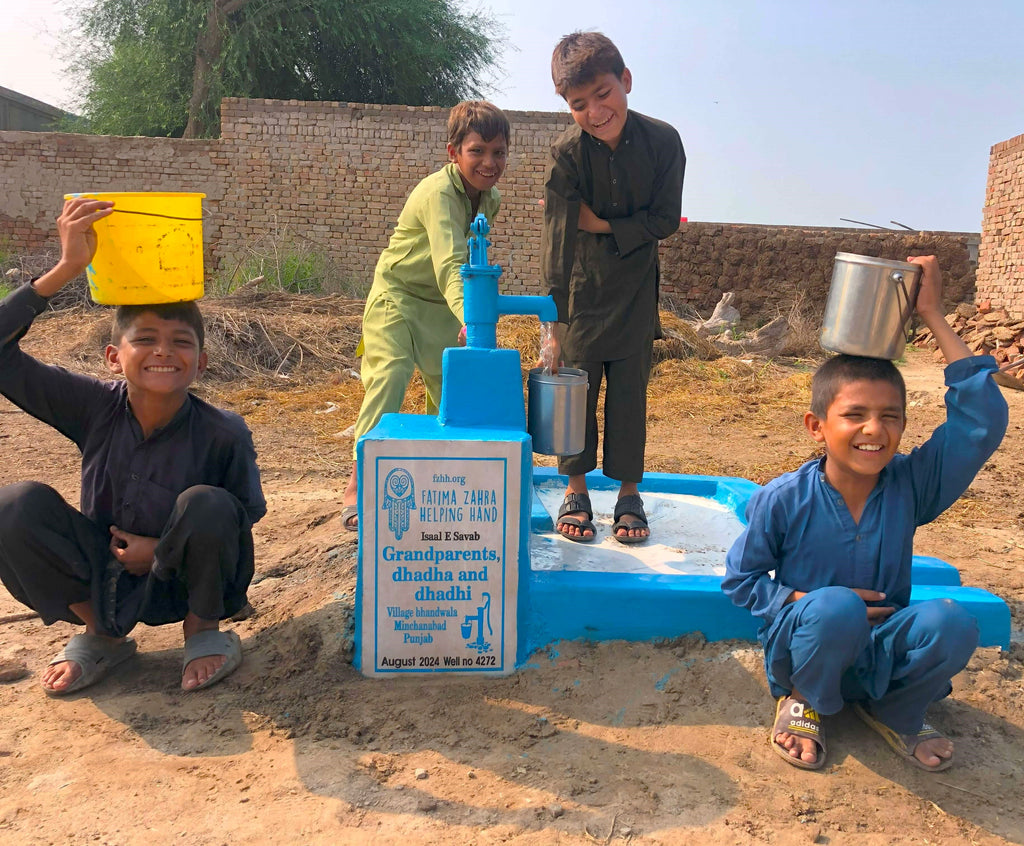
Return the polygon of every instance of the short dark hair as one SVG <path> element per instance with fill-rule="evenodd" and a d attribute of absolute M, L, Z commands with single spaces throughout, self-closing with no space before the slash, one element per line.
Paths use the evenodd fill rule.
<path fill-rule="evenodd" d="M 625 65 L 619 50 L 608 37 L 599 32 L 583 32 L 577 31 L 562 38 L 554 49 L 551 64 L 552 78 L 557 93 L 565 99 L 569 90 L 589 83 L 602 74 L 611 73 L 621 80 Z"/>
<path fill-rule="evenodd" d="M 459 148 L 469 132 L 476 132 L 487 143 L 500 134 L 504 137 L 506 144 L 510 144 L 510 122 L 501 110 L 488 101 L 462 101 L 451 109 L 448 120 L 448 142 L 454 147 Z"/>
<path fill-rule="evenodd" d="M 194 331 L 197 337 L 199 348 L 203 349 L 205 341 L 204 321 L 200 310 L 195 300 L 171 303 L 131 305 L 123 305 L 116 308 L 111 329 L 111 344 L 115 346 L 120 344 L 124 334 L 129 328 L 142 314 L 151 313 L 164 320 L 175 320 L 184 323 Z"/>
<path fill-rule="evenodd" d="M 851 382 L 863 380 L 883 382 L 889 383 L 899 391 L 904 417 L 906 412 L 906 389 L 904 379 L 899 371 L 890 360 L 840 354 L 829 359 L 819 367 L 812 378 L 810 412 L 820 419 L 825 419 L 829 408 L 842 388 Z"/>

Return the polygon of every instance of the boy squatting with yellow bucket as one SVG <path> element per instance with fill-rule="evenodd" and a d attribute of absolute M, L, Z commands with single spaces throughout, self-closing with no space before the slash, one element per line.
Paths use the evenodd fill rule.
<path fill-rule="evenodd" d="M 53 295 L 87 267 L 97 249 L 93 223 L 113 213 L 112 202 L 77 197 L 66 202 L 58 221 L 62 253 L 57 266 L 0 301 L 0 392 L 17 406 L 73 440 L 82 452 L 81 512 L 69 505 L 54 489 L 40 482 L 20 482 L 0 488 L 0 579 L 14 598 L 39 613 L 45 625 L 59 620 L 85 625 L 86 633 L 75 635 L 44 671 L 41 682 L 49 696 L 67 695 L 95 683 L 137 651 L 128 634 L 139 621 L 153 626 L 182 621 L 185 646 L 181 686 L 186 692 L 207 687 L 227 676 L 242 663 L 241 643 L 236 633 L 219 631 L 219 621 L 243 609 L 254 566 L 252 527 L 266 512 L 251 434 L 239 416 L 213 407 L 190 394 L 189 386 L 206 367 L 203 319 L 195 302 L 118 307 L 105 356 L 109 369 L 125 380 L 105 381 L 44 364 L 21 350 L 18 342 Z"/>
<path fill-rule="evenodd" d="M 441 391 L 443 349 L 456 344 L 463 324 L 463 289 L 460 266 L 468 261 L 468 229 L 477 213 L 483 213 L 493 225 L 500 199 L 496 185 L 506 166 L 511 127 L 503 112 L 487 101 L 465 101 L 452 108 L 448 121 L 447 165 L 422 180 L 409 195 L 389 242 L 378 261 L 364 311 L 361 374 L 365 392 L 354 430 L 355 442 L 377 424 L 383 414 L 399 412 L 414 368 L 419 368 L 426 390 L 426 413 L 436 415 Z M 346 530 L 357 531 L 357 475 L 355 465 L 343 498 L 342 524 Z"/>

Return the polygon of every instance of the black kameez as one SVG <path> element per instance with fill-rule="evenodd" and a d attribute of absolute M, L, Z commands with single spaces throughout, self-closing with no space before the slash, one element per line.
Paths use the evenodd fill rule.
<path fill-rule="evenodd" d="M 661 335 L 658 314 L 658 242 L 679 229 L 685 155 L 679 135 L 669 124 L 630 111 L 615 151 L 573 124 L 555 142 L 545 184 L 544 280 L 558 308 L 559 322 L 567 324 L 561 351 L 567 364 L 587 370 L 589 379 L 585 449 L 580 455 L 559 459 L 560 474 L 582 475 L 597 467 L 597 437 L 596 408 L 602 373 L 606 382 L 606 394 L 603 474 L 619 481 L 642 482 L 646 433 L 646 395 L 653 340 Z M 581 201 L 611 226 L 612 234 L 594 234 L 577 229 Z"/>

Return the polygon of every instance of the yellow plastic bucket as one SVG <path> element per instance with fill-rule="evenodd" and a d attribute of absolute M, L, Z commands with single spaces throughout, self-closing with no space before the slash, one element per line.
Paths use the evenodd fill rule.
<path fill-rule="evenodd" d="M 65 195 L 65 199 L 86 197 L 115 202 L 113 213 L 95 223 L 97 250 L 87 274 L 91 297 L 97 304 L 112 305 L 156 304 L 200 299 L 204 295 L 203 272 L 202 193 L 138 192 L 84 192 Z"/>

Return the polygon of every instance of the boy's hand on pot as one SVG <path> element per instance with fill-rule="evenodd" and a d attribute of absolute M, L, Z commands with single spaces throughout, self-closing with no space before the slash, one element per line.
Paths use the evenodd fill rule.
<path fill-rule="evenodd" d="M 936 256 L 914 256 L 908 257 L 907 261 L 922 267 L 922 277 L 916 303 L 916 311 L 921 314 L 932 312 L 943 313 L 942 296 L 942 280 L 941 271 Z"/>

